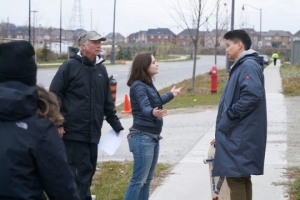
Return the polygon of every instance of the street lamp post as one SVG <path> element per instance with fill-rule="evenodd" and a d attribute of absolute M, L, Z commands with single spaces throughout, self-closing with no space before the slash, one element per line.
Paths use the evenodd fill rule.
<path fill-rule="evenodd" d="M 234 16 L 235 12 L 235 0 L 232 0 L 231 11 L 231 26 L 230 30 L 233 31 L 234 29 L 234 18 L 235 14 Z M 230 67 L 234 62 L 234 61 L 229 59 L 227 53 L 226 56 L 226 71 L 229 72 L 230 72 Z"/>
<path fill-rule="evenodd" d="M 112 40 L 111 55 L 111 64 L 115 64 L 115 18 L 116 4 L 116 0 L 114 0 L 114 12 L 113 23 L 113 27 Z"/>
<path fill-rule="evenodd" d="M 33 12 L 34 16 L 33 17 L 33 45 L 35 51 L 36 49 L 36 20 L 35 16 L 36 12 L 39 12 L 37 11 L 30 11 Z M 36 54 L 35 52 L 35 61 L 37 61 Z"/>
<path fill-rule="evenodd" d="M 30 44 L 31 40 L 31 0 L 29 0 L 29 21 L 28 32 L 28 36 L 29 38 L 28 39 Z"/>
<path fill-rule="evenodd" d="M 247 4 L 243 4 L 242 9 L 243 10 L 245 10 L 244 6 L 245 8 L 245 6 L 249 6 L 255 9 L 260 11 L 260 31 L 259 38 L 258 42 L 259 40 L 258 45 L 259 49 L 259 53 L 261 53 L 262 41 L 262 10 L 261 8 L 257 8 L 251 5 Z"/>
<path fill-rule="evenodd" d="M 60 52 L 61 54 L 62 40 L 62 0 L 60 0 Z"/>

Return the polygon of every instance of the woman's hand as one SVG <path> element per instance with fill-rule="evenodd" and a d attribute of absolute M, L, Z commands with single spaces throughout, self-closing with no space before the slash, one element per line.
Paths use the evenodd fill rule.
<path fill-rule="evenodd" d="M 59 136 L 62 137 L 63 137 L 64 133 L 65 135 L 64 127 L 60 127 L 58 128 Z"/>
<path fill-rule="evenodd" d="M 171 93 L 172 92 L 174 97 L 175 97 L 179 96 L 181 91 L 182 87 L 178 88 L 175 88 L 175 86 L 171 89 Z"/>
<path fill-rule="evenodd" d="M 155 108 L 154 108 L 152 112 L 153 116 L 158 117 L 163 117 L 167 115 L 167 110 L 163 109 L 158 109 L 158 107 L 157 107 Z"/>

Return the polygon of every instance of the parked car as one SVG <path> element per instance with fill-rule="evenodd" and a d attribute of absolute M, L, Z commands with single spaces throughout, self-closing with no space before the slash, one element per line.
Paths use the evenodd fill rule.
<path fill-rule="evenodd" d="M 258 56 L 262 57 L 263 61 L 263 64 L 269 65 L 270 59 L 269 61 L 269 56 L 267 55 L 260 55 Z"/>

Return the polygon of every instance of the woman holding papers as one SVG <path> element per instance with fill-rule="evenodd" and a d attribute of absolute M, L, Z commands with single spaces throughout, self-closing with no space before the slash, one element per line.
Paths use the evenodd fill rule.
<path fill-rule="evenodd" d="M 159 154 L 159 140 L 163 138 L 160 135 L 163 124 L 163 117 L 167 116 L 167 111 L 163 109 L 163 105 L 179 95 L 181 88 L 177 88 L 173 87 L 170 92 L 160 95 L 153 84 L 153 78 L 158 72 L 158 65 L 153 55 L 148 52 L 137 54 L 132 64 L 127 84 L 130 88 L 130 97 L 133 119 L 133 124 L 129 131 L 128 137 L 129 148 L 132 153 L 134 158 L 133 169 L 133 174 L 123 200 L 147 200 L 149 196 L 149 191 L 150 183 L 153 177 Z"/>

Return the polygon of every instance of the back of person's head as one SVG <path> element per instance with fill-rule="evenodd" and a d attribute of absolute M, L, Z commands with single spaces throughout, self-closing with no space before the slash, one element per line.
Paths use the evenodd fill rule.
<path fill-rule="evenodd" d="M 30 86 L 36 86 L 36 80 L 37 66 L 33 57 L 35 52 L 32 46 L 29 42 L 25 41 L 18 41 L 14 42 L 4 43 L 0 44 L 0 82 L 13 81 L 18 81 Z"/>
<path fill-rule="evenodd" d="M 236 43 L 240 41 L 243 43 L 245 50 L 249 50 L 252 44 L 250 36 L 245 32 L 247 31 L 241 30 L 231 30 L 233 31 L 229 31 L 224 35 L 224 39 L 234 41 L 232 42 Z"/>
<path fill-rule="evenodd" d="M 36 85 L 38 86 L 36 86 L 38 93 L 38 103 L 37 114 L 42 117 L 46 117 L 47 118 L 55 124 L 58 125 L 62 124 L 64 120 L 64 118 L 61 114 L 59 108 L 60 110 L 60 106 L 59 103 L 55 94 L 51 92 L 46 90 L 44 87 Z"/>
<path fill-rule="evenodd" d="M 152 78 L 148 72 L 148 70 L 151 64 L 152 60 L 152 53 L 150 52 L 144 52 L 140 53 L 134 58 L 130 71 L 128 80 L 127 85 L 130 86 L 132 85 L 134 81 L 139 80 L 146 83 L 150 83 L 152 82 Z"/>

